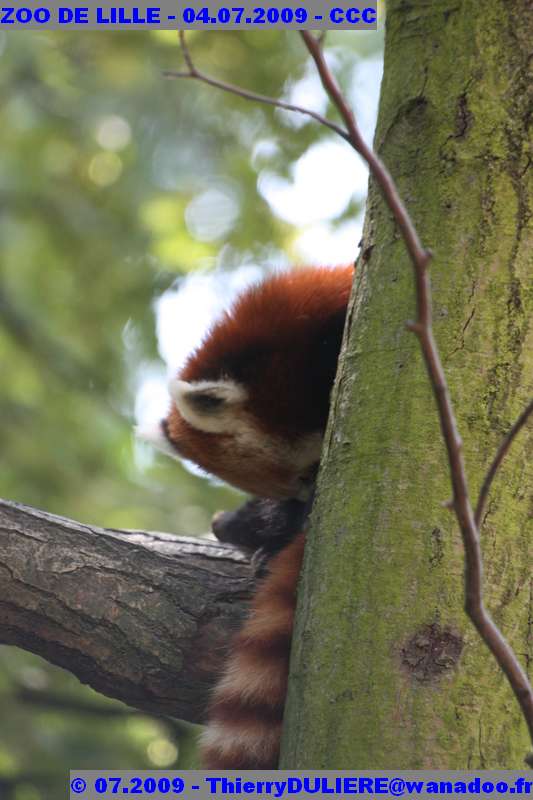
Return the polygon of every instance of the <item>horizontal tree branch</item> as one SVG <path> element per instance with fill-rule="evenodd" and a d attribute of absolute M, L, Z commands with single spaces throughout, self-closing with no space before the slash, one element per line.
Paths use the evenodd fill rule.
<path fill-rule="evenodd" d="M 107 530 L 83 524 L 0 499 L 0 643 L 18 646 L 66 669 L 98 691 L 150 713 L 174 716 L 194 723 L 202 720 L 209 689 L 217 674 L 230 635 L 243 618 L 252 586 L 251 569 L 245 557 L 233 548 L 217 542 L 142 531 Z"/>

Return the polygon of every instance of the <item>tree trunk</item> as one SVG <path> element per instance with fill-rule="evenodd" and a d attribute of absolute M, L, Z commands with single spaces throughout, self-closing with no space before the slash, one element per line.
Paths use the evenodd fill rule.
<path fill-rule="evenodd" d="M 451 493 L 447 463 L 434 402 L 415 336 L 405 329 L 405 321 L 415 316 L 412 267 L 383 200 L 370 186 L 363 246 L 349 317 L 349 331 L 333 401 L 334 426 L 330 422 L 299 599 L 282 759 L 283 768 L 421 768 L 521 768 L 528 748 L 528 733 L 509 685 L 463 612 L 463 550 L 455 517 L 442 506 Z M 457 413 L 473 496 L 500 440 L 533 392 L 533 247 L 532 204 L 533 6 L 526 0 L 389 0 L 383 84 L 375 146 L 394 176 L 424 242 L 435 253 L 431 268 L 436 332 Z M 482 528 L 487 606 L 527 669 L 533 654 L 531 570 L 532 426 L 518 437 L 493 487 Z"/>

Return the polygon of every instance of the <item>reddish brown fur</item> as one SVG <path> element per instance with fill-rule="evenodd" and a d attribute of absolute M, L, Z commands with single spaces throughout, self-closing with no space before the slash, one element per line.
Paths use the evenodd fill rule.
<path fill-rule="evenodd" d="M 176 410 L 172 409 L 166 421 L 166 425 L 169 437 L 182 457 L 190 459 L 209 472 L 253 495 L 278 497 L 291 496 L 283 491 L 283 487 L 290 484 L 291 473 L 288 467 L 276 462 L 269 463 L 263 453 L 259 458 L 254 458 L 248 447 L 243 447 L 230 435 L 212 434 L 197 430 L 187 423 Z M 279 488 L 265 493 L 266 484 Z"/>
<path fill-rule="evenodd" d="M 226 373 L 245 383 L 250 397 L 247 405 L 254 417 L 268 431 L 293 438 L 317 427 L 317 409 L 309 403 L 308 390 L 320 388 L 308 376 L 312 360 L 317 358 L 314 339 L 328 321 L 339 315 L 343 323 L 353 278 L 353 266 L 339 268 L 303 268 L 277 274 L 244 292 L 234 305 L 212 329 L 201 346 L 188 360 L 180 377 L 186 381 L 221 378 Z M 318 422 L 325 426 L 325 419 Z"/>
<path fill-rule="evenodd" d="M 331 269 L 308 267 L 275 274 L 242 294 L 232 307 L 212 329 L 203 343 L 189 358 L 181 374 L 183 380 L 192 381 L 219 375 L 221 366 L 227 359 L 228 353 L 237 353 L 252 345 L 265 344 L 272 350 L 286 346 L 287 342 L 293 343 L 296 336 L 305 346 L 309 341 L 309 333 L 337 311 L 346 309 L 353 278 L 353 265 Z"/>
<path fill-rule="evenodd" d="M 207 433 L 189 425 L 173 405 L 166 421 L 166 433 L 178 453 L 232 484 L 258 496 L 285 497 L 295 496 L 293 454 L 282 452 L 281 443 L 297 449 L 306 436 L 323 433 L 327 418 L 329 399 L 353 276 L 353 267 L 335 268 L 304 268 L 275 275 L 244 292 L 234 305 L 210 331 L 201 346 L 191 356 L 178 377 L 186 382 L 232 380 L 246 387 L 248 397 L 236 413 L 266 441 L 271 437 L 270 448 L 254 450 L 249 441 L 241 441 L 230 435 Z"/>
<path fill-rule="evenodd" d="M 205 769 L 271 769 L 277 767 L 281 729 L 287 684 L 289 659 L 298 577 L 301 569 L 304 547 L 304 535 L 300 534 L 272 560 L 269 574 L 261 584 L 254 598 L 249 617 L 233 642 L 232 651 L 223 677 L 214 694 L 209 716 L 210 721 L 208 731 L 219 726 L 221 736 L 208 734 L 202 749 L 202 762 Z M 233 674 L 239 677 L 234 686 L 225 684 L 226 678 L 232 680 Z"/>

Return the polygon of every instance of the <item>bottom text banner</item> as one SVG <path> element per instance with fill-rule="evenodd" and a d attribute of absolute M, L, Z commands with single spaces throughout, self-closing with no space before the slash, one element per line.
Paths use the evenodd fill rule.
<path fill-rule="evenodd" d="M 71 770 L 70 775 L 70 799 L 98 800 L 120 796 L 160 799 L 180 796 L 183 800 L 215 798 L 233 799 L 259 797 L 263 800 L 293 798 L 298 800 L 316 797 L 347 798 L 358 795 L 366 798 L 475 797 L 533 796 L 533 773 L 529 771 L 377 771 L 373 772 L 339 771 L 240 771 L 223 772 L 211 771 L 147 771 Z"/>

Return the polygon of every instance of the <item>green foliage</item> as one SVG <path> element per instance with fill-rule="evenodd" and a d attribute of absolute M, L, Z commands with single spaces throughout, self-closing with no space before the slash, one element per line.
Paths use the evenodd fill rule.
<path fill-rule="evenodd" d="M 238 503 L 237 492 L 209 484 L 168 459 L 137 457 L 132 432 L 135 391 L 143 374 L 161 366 L 155 335 L 154 300 L 180 276 L 194 269 L 263 260 L 289 249 L 295 231 L 273 215 L 257 191 L 258 178 L 265 168 L 284 177 L 310 145 L 331 134 L 315 125 L 246 101 L 193 82 L 165 80 L 161 71 L 182 66 L 176 32 L 20 33 L 0 34 L 0 116 L 3 156 L 0 166 L 0 235 L 2 243 L 0 274 L 0 421 L 0 495 L 83 521 L 110 526 L 151 528 L 192 535 L 207 531 L 212 512 Z M 133 767 L 166 766 L 177 742 L 179 758 L 187 758 L 191 737 L 143 716 L 106 717 L 104 707 L 116 712 L 118 706 L 79 686 L 73 678 L 24 653 L 2 647 L 0 654 L 0 779 L 14 800 L 46 800 L 63 796 L 68 767 Z M 188 33 L 195 60 L 208 73 L 263 93 L 281 96 L 305 73 L 306 56 L 296 33 L 250 32 Z M 356 51 L 371 56 L 381 40 L 353 34 L 330 34 L 340 80 L 349 84 Z M 213 188 L 231 201 L 234 210 L 223 226 L 213 208 L 214 228 L 198 229 L 188 219 L 192 205 Z M 72 700 L 72 710 L 46 708 L 45 700 L 59 695 Z M 76 708 L 80 702 L 101 708 L 101 715 Z M 35 694 L 21 702 L 21 691 L 31 688 Z M 339 216 L 338 223 L 353 212 L 353 205 Z M 37 707 L 35 691 L 45 699 Z"/>

